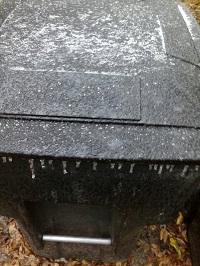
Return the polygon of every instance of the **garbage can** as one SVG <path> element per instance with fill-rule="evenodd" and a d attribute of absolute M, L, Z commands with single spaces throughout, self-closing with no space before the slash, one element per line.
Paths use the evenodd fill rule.
<path fill-rule="evenodd" d="M 181 3 L 164 0 L 156 1 L 104 0 L 100 1 L 90 0 L 75 1 L 69 0 L 31 0 L 13 1 L 1 0 L 0 5 L 1 24 L 0 33 L 0 155 L 0 214 L 15 218 L 33 250 L 39 255 L 52 258 L 69 257 L 99 259 L 107 261 L 114 261 L 126 258 L 131 252 L 143 226 L 148 224 L 165 223 L 172 220 L 180 210 L 185 210 L 185 204 L 189 206 L 187 214 L 194 203 L 188 204 L 199 193 L 200 175 L 200 39 L 199 28 L 193 17 Z"/>

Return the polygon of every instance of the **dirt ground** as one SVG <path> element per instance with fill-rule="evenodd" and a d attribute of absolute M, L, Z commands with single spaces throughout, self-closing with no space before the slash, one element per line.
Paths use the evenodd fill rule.
<path fill-rule="evenodd" d="M 196 18 L 200 25 L 200 0 L 182 0 L 182 2 L 184 2 L 188 7 Z"/>
<path fill-rule="evenodd" d="M 83 260 L 79 261 L 75 259 L 64 258 L 59 260 L 46 259 L 35 255 L 31 250 L 25 239 L 23 237 L 14 220 L 1 216 L 0 217 L 0 265 L 5 266 L 143 266 L 192 266 L 191 262 L 186 233 L 186 227 L 183 221 L 182 213 L 179 213 L 175 221 L 167 225 L 148 226 L 144 227 L 143 231 L 137 243 L 137 246 L 132 248 L 135 250 L 131 256 L 126 261 L 114 263 L 104 263 L 95 261 Z"/>

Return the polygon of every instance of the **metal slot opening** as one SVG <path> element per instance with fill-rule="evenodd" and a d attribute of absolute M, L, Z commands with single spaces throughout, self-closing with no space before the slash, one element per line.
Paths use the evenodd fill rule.
<path fill-rule="evenodd" d="M 31 218 L 37 230 L 42 236 L 42 240 L 46 241 L 83 244 L 110 245 L 112 244 L 113 216 L 113 211 L 111 207 L 107 206 L 80 205 L 63 203 L 59 203 L 39 202 L 41 203 L 26 202 L 25 204 Z"/>

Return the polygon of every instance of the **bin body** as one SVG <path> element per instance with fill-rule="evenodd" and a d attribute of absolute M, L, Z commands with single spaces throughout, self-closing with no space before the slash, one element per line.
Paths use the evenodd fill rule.
<path fill-rule="evenodd" d="M 199 28 L 194 19 L 181 3 L 166 1 L 112 1 L 71 1 L 26 0 L 22 1 L 4 1 L 0 2 L 1 30 L 0 51 L 1 55 L 0 82 L 0 214 L 15 218 L 33 250 L 39 255 L 52 258 L 69 257 L 98 259 L 108 261 L 116 261 L 126 258 L 131 252 L 143 226 L 149 224 L 169 222 L 175 217 L 178 211 L 183 210 L 186 203 L 199 192 L 200 166 L 200 55 L 199 51 L 200 37 Z"/>
<path fill-rule="evenodd" d="M 63 169 L 63 159 L 33 158 L 18 158 L 12 157 L 12 163 L 7 156 L 4 160 L 1 164 L 0 188 L 1 194 L 1 214 L 14 217 L 36 253 L 42 256 L 54 258 L 66 257 L 89 258 L 108 261 L 120 260 L 129 256 L 144 225 L 151 224 L 162 224 L 171 221 L 184 206 L 192 194 L 196 193 L 199 180 L 199 165 L 178 163 L 142 162 L 109 161 L 87 160 L 67 160 L 67 166 Z M 42 241 L 44 235 L 83 237 L 107 240 L 111 239 L 112 244 L 94 244 L 70 243 Z"/>

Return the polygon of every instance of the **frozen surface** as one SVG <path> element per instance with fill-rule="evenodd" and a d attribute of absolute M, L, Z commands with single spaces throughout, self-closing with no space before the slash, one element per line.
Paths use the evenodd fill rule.
<path fill-rule="evenodd" d="M 134 73 L 137 68 L 137 64 L 142 62 L 148 64 L 150 60 L 161 61 L 165 60 L 166 56 L 162 45 L 163 39 L 162 31 L 159 19 L 154 16 L 148 6 L 144 3 L 127 0 L 123 2 L 117 0 L 113 1 L 94 1 L 90 0 L 76 1 L 72 0 L 62 1 L 33 0 L 35 1 L 25 1 L 12 12 L 1 28 L 1 38 L 0 49 L 2 58 L 1 61 L 3 65 L 12 69 L 24 71 L 28 70 L 37 71 L 44 70 L 67 71 L 118 74 L 122 75 L 127 74 Z"/>
<path fill-rule="evenodd" d="M 199 28 L 194 22 L 189 12 L 179 3 L 166 0 L 132 1 L 128 0 L 118 1 L 67 0 L 53 1 L 25 0 L 15 5 L 13 1 L 0 21 L 0 110 L 2 125 L 0 125 L 0 152 L 41 155 L 115 159 L 119 158 L 128 159 L 199 160 L 200 97 Z M 0 15 L 3 9 L 1 3 Z"/>

